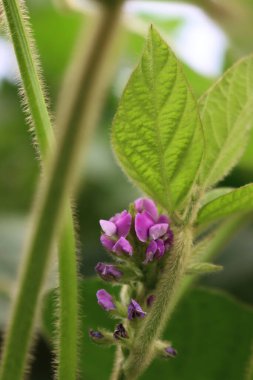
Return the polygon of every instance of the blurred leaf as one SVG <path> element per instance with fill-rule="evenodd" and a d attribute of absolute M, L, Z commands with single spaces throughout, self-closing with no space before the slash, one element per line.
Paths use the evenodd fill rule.
<path fill-rule="evenodd" d="M 9 297 L 7 289 L 6 288 L 10 285 L 6 282 L 2 283 L 0 281 L 0 329 L 3 329 L 7 320 L 8 316 L 9 308 Z"/>
<path fill-rule="evenodd" d="M 9 310 L 10 299 L 14 285 L 15 280 L 17 275 L 18 267 L 21 257 L 21 253 L 20 249 L 22 245 L 24 237 L 26 223 L 25 222 L 25 218 L 21 216 L 6 216 L 0 216 L 0 327 L 4 326 L 6 322 Z"/>
<path fill-rule="evenodd" d="M 253 209 L 253 183 L 245 186 L 238 189 L 234 190 L 215 199 L 210 202 L 205 204 L 199 211 L 197 218 L 197 224 L 210 223 L 226 217 L 235 213 L 250 213 Z"/>
<path fill-rule="evenodd" d="M 220 271 L 224 268 L 221 266 L 210 263 L 207 263 L 203 262 L 205 263 L 193 263 L 188 266 L 187 270 L 187 274 L 203 274 L 215 272 Z"/>
<path fill-rule="evenodd" d="M 126 172 L 140 187 L 144 191 L 159 201 L 161 205 L 167 209 L 172 210 L 186 198 L 190 191 L 202 157 L 203 149 L 202 131 L 195 102 L 189 89 L 179 63 L 173 53 L 155 30 L 151 28 L 147 43 L 140 63 L 132 75 L 125 90 L 114 121 L 113 132 L 113 146 L 119 160 Z"/>
<path fill-rule="evenodd" d="M 0 283 L 4 280 L 11 281 L 15 279 L 17 274 L 17 270 L 21 257 L 21 251 L 25 235 L 26 227 L 26 219 L 22 216 L 3 216 L 3 214 L 0 218 Z"/>
<path fill-rule="evenodd" d="M 202 207 L 206 204 L 221 196 L 230 192 L 234 189 L 233 188 L 227 187 L 219 187 L 221 188 L 216 188 L 211 190 L 206 193 L 205 194 L 201 202 L 202 206 Z"/>
<path fill-rule="evenodd" d="M 73 49 L 77 35 L 81 26 L 86 20 L 85 16 L 76 12 L 63 12 L 56 8 L 51 1 L 46 4 L 32 2 L 29 8 L 33 31 L 40 55 L 44 77 L 47 84 L 49 85 L 50 101 L 54 103 L 59 90 L 60 83 L 68 63 L 72 55 Z"/>
<path fill-rule="evenodd" d="M 253 104 L 253 57 L 251 56 L 240 61 L 225 73 L 223 77 L 202 96 L 199 102 L 201 114 L 206 140 L 206 152 L 201 171 L 201 183 L 208 187 L 212 186 L 223 178 L 233 167 L 237 163 L 245 148 L 249 138 L 249 131 L 253 124 L 252 110 Z"/>
<path fill-rule="evenodd" d="M 175 360 L 156 360 L 143 376 L 143 380 L 163 379 L 184 380 L 222 380 L 226 379 L 233 380 L 242 379 L 251 352 L 250 348 L 253 337 L 253 310 L 235 301 L 224 294 L 201 289 L 197 289 L 190 292 L 178 306 L 166 331 L 164 337 L 173 343 L 173 346 L 180 352 Z M 103 348 L 97 346 L 91 342 L 88 336 L 88 328 L 98 329 L 104 327 L 112 330 L 115 322 L 110 319 L 107 313 L 97 305 L 95 293 L 100 288 L 104 288 L 112 293 L 117 294 L 117 288 L 112 288 L 98 280 L 92 279 L 80 283 L 81 307 L 81 356 L 80 363 L 82 376 L 80 380 L 108 379 L 113 364 L 113 349 Z M 47 296 L 44 312 L 44 327 L 48 337 L 52 337 L 55 322 L 53 309 L 57 303 L 55 292 Z M 232 355 L 237 360 L 231 360 Z"/>

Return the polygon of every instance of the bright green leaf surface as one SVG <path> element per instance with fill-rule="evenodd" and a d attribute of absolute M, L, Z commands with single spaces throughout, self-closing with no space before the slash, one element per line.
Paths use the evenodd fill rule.
<path fill-rule="evenodd" d="M 206 187 L 212 186 L 223 178 L 233 167 L 236 164 L 243 153 L 249 138 L 249 131 L 253 124 L 253 118 L 252 114 L 253 104 L 253 56 L 250 56 L 240 61 L 227 71 L 221 79 L 202 96 L 199 102 L 201 115 L 206 141 L 206 151 L 202 166 L 201 175 L 201 182 Z"/>
<path fill-rule="evenodd" d="M 221 196 L 230 192 L 234 189 L 233 188 L 227 187 L 219 187 L 221 188 L 216 188 L 211 190 L 206 193 L 205 194 L 201 202 L 202 207 L 206 204 Z"/>
<path fill-rule="evenodd" d="M 203 144 L 202 131 L 195 102 L 178 61 L 171 50 L 155 30 L 151 28 L 141 61 L 133 73 L 123 94 L 114 122 L 112 138 L 115 152 L 124 169 L 133 181 L 138 184 L 141 189 L 155 199 L 164 207 L 170 211 L 179 205 L 189 194 L 199 167 L 203 152 Z"/>
<path fill-rule="evenodd" d="M 253 184 L 250 184 L 230 192 L 215 199 L 209 203 L 205 204 L 200 210 L 197 217 L 197 222 L 198 224 L 214 222 L 215 221 L 228 216 L 235 213 L 244 212 L 249 212 L 253 210 Z"/>
<path fill-rule="evenodd" d="M 219 265 L 212 264 L 212 263 L 201 262 L 197 262 L 189 265 L 187 269 L 187 274 L 205 274 L 219 271 L 223 270 L 223 267 Z"/>
<path fill-rule="evenodd" d="M 222 293 L 214 292 L 202 289 L 197 289 L 189 293 L 178 306 L 165 333 L 165 338 L 171 341 L 178 351 L 178 357 L 174 360 L 156 360 L 142 377 L 143 380 L 153 380 L 157 378 L 164 380 L 170 379 L 177 380 L 222 380 L 226 379 L 233 380 L 243 379 L 245 370 L 251 352 L 250 348 L 253 337 L 253 310 L 236 302 Z M 97 305 L 95 292 L 100 288 L 104 288 L 115 294 L 118 288 L 111 288 L 99 281 L 89 280 L 81 284 L 82 304 L 82 329 L 81 344 L 82 354 L 80 362 L 82 375 L 80 380 L 108 380 L 113 360 L 113 349 L 98 347 L 89 340 L 87 330 L 93 328 L 105 327 L 111 329 L 117 322 L 109 318 L 108 314 Z M 53 320 L 52 315 L 52 307 L 54 298 L 51 293 L 44 315 L 45 328 L 52 337 Z M 232 356 L 237 360 L 231 360 Z"/>

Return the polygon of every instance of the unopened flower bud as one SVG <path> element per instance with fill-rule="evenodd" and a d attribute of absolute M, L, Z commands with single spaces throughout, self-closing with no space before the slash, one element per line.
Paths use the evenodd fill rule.
<path fill-rule="evenodd" d="M 114 335 L 115 339 L 122 339 L 129 338 L 127 332 L 124 327 L 122 323 L 121 323 L 117 325 L 113 335 Z"/>
<path fill-rule="evenodd" d="M 167 357 L 174 358 L 177 356 L 177 353 L 176 349 L 171 346 L 169 346 L 165 348 L 165 353 Z"/>
<path fill-rule="evenodd" d="M 98 303 L 101 307 L 107 311 L 115 310 L 116 308 L 116 307 L 113 301 L 113 297 L 105 290 L 103 289 L 99 289 L 96 294 Z"/>
<path fill-rule="evenodd" d="M 131 320 L 135 319 L 136 318 L 143 318 L 145 317 L 147 313 L 143 311 L 141 307 L 136 301 L 132 299 L 128 307 L 128 319 Z"/>
<path fill-rule="evenodd" d="M 100 331 L 96 331 L 91 329 L 89 331 L 89 335 L 92 339 L 93 340 L 95 341 L 100 340 L 104 338 L 104 336 Z"/>
<path fill-rule="evenodd" d="M 108 281 L 115 281 L 119 280 L 122 276 L 123 274 L 117 267 L 113 265 L 100 262 L 96 265 L 95 269 L 97 273 L 103 280 Z"/>
<path fill-rule="evenodd" d="M 156 297 L 154 296 L 156 295 L 152 295 L 152 294 L 148 296 L 146 302 L 148 307 L 151 307 L 152 306 L 154 302 Z"/>

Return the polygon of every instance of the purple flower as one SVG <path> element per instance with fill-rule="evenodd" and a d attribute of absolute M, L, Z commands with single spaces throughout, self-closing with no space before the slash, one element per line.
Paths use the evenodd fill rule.
<path fill-rule="evenodd" d="M 113 335 L 115 339 L 128 338 L 128 336 L 127 332 L 124 327 L 122 323 L 121 323 L 117 325 Z"/>
<path fill-rule="evenodd" d="M 113 302 L 113 298 L 106 290 L 102 289 L 99 289 L 96 294 L 98 303 L 101 307 L 107 311 L 115 310 L 116 308 L 115 304 Z"/>
<path fill-rule="evenodd" d="M 130 231 L 132 218 L 130 214 L 125 210 L 122 212 L 117 214 L 108 220 L 100 220 L 100 225 L 104 233 L 101 236 L 100 240 L 102 244 L 106 249 L 115 253 L 119 255 L 123 253 L 131 256 L 133 252 L 132 246 L 131 245 L 126 238 Z"/>
<path fill-rule="evenodd" d="M 153 261 L 153 260 L 155 257 L 159 259 L 160 258 L 164 255 L 165 251 L 165 245 L 163 240 L 161 239 L 157 239 L 159 240 L 151 240 L 151 241 L 148 246 L 146 252 L 146 258 L 144 262 L 147 263 Z"/>
<path fill-rule="evenodd" d="M 148 307 L 151 307 L 152 306 L 154 302 L 156 297 L 154 296 L 156 295 L 152 295 L 152 294 L 148 296 L 146 302 Z"/>
<path fill-rule="evenodd" d="M 128 307 L 128 319 L 131 320 L 135 319 L 136 318 L 144 318 L 146 316 L 146 312 L 143 311 L 141 307 L 136 301 L 132 299 Z"/>
<path fill-rule="evenodd" d="M 134 203 L 135 208 L 137 212 L 141 213 L 144 211 L 145 211 L 150 215 L 153 220 L 157 220 L 158 218 L 158 212 L 155 204 L 151 199 L 145 198 L 138 198 Z"/>
<path fill-rule="evenodd" d="M 155 258 L 159 259 L 163 256 L 166 251 L 171 247 L 173 240 L 173 233 L 169 226 L 170 222 L 168 217 L 165 215 L 159 215 L 155 204 L 152 200 L 144 198 L 140 198 L 135 201 L 135 208 L 137 212 L 135 219 L 135 231 L 138 238 L 141 242 L 149 242 L 146 252 L 146 258 L 144 262 L 147 263 L 151 261 Z"/>
<path fill-rule="evenodd" d="M 103 280 L 108 281 L 114 281 L 120 279 L 120 278 L 123 274 L 116 266 L 109 264 L 107 264 L 100 262 L 96 265 L 95 269 L 97 273 Z"/>
<path fill-rule="evenodd" d="M 89 331 L 89 335 L 92 339 L 97 340 L 104 338 L 104 336 L 101 332 L 92 330 L 91 328 Z"/>
<path fill-rule="evenodd" d="M 165 348 L 165 353 L 167 357 L 175 358 L 177 355 L 177 351 L 171 346 L 167 346 L 169 347 Z"/>

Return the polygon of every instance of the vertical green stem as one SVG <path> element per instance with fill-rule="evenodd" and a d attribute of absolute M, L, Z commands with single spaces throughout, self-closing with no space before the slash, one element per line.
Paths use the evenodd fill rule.
<path fill-rule="evenodd" d="M 155 343 L 160 336 L 168 319 L 173 311 L 174 304 L 174 299 L 179 288 L 182 276 L 185 270 L 192 246 L 192 230 L 188 227 L 180 228 L 175 235 L 175 241 L 174 246 L 168 259 L 163 272 L 157 286 L 156 293 L 155 291 L 156 298 L 155 302 L 146 318 L 144 319 L 140 329 L 136 336 L 131 352 L 124 366 L 124 370 L 126 375 L 126 379 L 137 379 L 144 370 L 149 364 L 153 358 Z"/>
<path fill-rule="evenodd" d="M 124 360 L 124 355 L 123 355 L 121 347 L 119 346 L 116 351 L 115 356 L 115 360 L 114 365 L 111 376 L 110 380 L 123 380 L 125 379 L 125 375 L 123 370 Z"/>
<path fill-rule="evenodd" d="M 16 1 L 3 0 L 5 12 L 10 33 L 13 43 L 21 75 L 24 92 L 34 128 L 37 142 L 43 162 L 45 163 L 48 153 L 53 151 L 54 139 L 53 130 L 46 103 L 39 74 L 39 66 L 34 54 L 35 49 L 27 26 L 24 3 L 22 9 Z M 65 373 L 69 379 L 75 379 L 77 370 L 77 322 L 78 318 L 77 301 L 77 270 L 76 266 L 74 228 L 70 206 L 68 206 L 66 221 L 64 227 L 64 232 L 61 237 L 58 250 L 60 278 L 64 277 L 64 282 L 60 280 L 60 297 L 62 306 L 60 310 L 68 310 L 68 313 L 63 312 L 64 317 L 60 318 L 60 331 L 65 332 L 61 334 L 61 340 L 65 342 L 60 344 L 69 360 L 65 362 Z M 11 344 L 6 343 L 5 359 L 7 363 L 14 359 Z M 8 365 L 3 362 L 3 376 L 5 379 L 5 373 L 8 369 Z M 45 272 L 45 267 L 40 269 Z M 31 279 L 26 280 L 31 282 Z"/>
<path fill-rule="evenodd" d="M 93 127 L 99 113 L 101 97 L 105 92 L 108 81 L 108 76 L 104 76 L 104 67 L 110 53 L 117 29 L 120 11 L 120 5 L 116 4 L 114 8 L 102 9 L 100 18 L 90 42 L 90 48 L 87 54 L 87 60 L 79 86 L 79 97 L 75 103 L 73 111 L 62 127 L 63 131 L 56 154 L 53 159 L 52 164 L 46 167 L 45 174 L 40 187 L 38 202 L 39 206 L 34 215 L 33 229 L 26 252 L 26 261 L 20 281 L 18 292 L 6 340 L 0 376 L 2 380 L 12 380 L 21 379 L 25 368 L 25 363 L 35 317 L 41 287 L 46 270 L 50 252 L 53 246 L 55 234 L 59 231 L 61 217 L 68 212 L 62 210 L 68 193 L 73 188 L 74 170 L 79 160 L 82 147 L 82 140 L 86 137 L 86 132 Z M 21 22 L 20 10 L 15 1 L 4 0 L 4 6 L 10 14 L 15 13 L 14 17 L 19 16 L 17 22 Z M 64 291 L 67 296 L 65 302 L 61 301 L 66 307 L 61 317 L 61 322 L 69 320 L 66 313 L 70 311 L 67 307 L 71 301 L 71 288 L 66 285 Z M 74 379 L 76 374 L 62 374 L 67 365 L 63 363 L 63 367 L 59 372 L 62 379 Z M 60 256 L 60 264 L 64 273 L 61 279 L 66 278 L 68 263 L 63 261 L 63 256 Z M 62 352 L 61 362 L 66 355 L 69 343 L 66 338 L 63 342 L 64 348 Z M 70 355 L 65 361 L 69 363 L 74 357 Z M 66 336 L 70 337 L 72 329 L 69 329 Z M 13 30 L 15 35 L 17 27 L 16 23 Z M 59 245 L 66 250 L 64 243 Z M 70 245 L 70 239 L 65 241 Z M 70 272 L 74 272 L 72 265 Z M 61 337 L 65 334 L 62 330 Z M 69 235 L 62 233 L 65 237 Z"/>
<path fill-rule="evenodd" d="M 39 75 L 40 69 L 37 60 L 34 58 L 36 54 L 34 45 L 29 32 L 29 27 L 25 21 L 26 11 L 23 3 L 21 9 L 20 3 L 15 0 L 1 0 L 4 9 L 9 31 L 11 36 L 17 59 L 23 84 L 25 94 L 34 127 L 42 158 L 45 159 L 49 149 L 51 149 L 54 141 L 53 131 L 42 88 L 41 80 Z"/>

